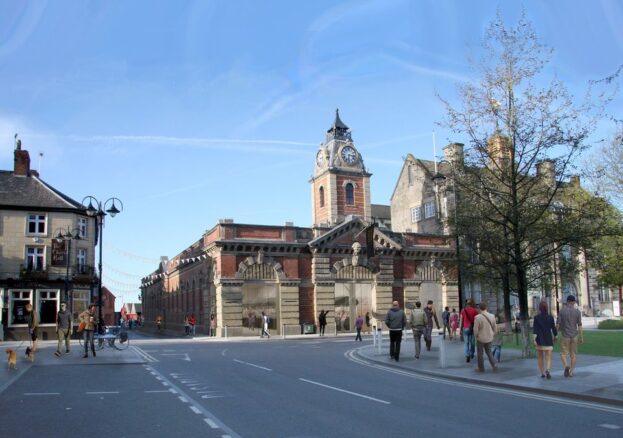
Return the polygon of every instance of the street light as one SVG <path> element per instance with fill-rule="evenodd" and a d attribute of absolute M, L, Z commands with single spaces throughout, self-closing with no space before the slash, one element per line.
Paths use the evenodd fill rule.
<path fill-rule="evenodd" d="M 80 240 L 80 228 L 75 228 L 71 230 L 67 227 L 68 229 L 60 228 L 55 231 L 56 237 L 54 238 L 57 243 L 67 242 L 66 253 L 66 269 L 64 283 L 64 295 L 63 299 L 65 303 L 69 303 L 69 309 L 72 314 L 73 312 L 73 299 L 69 301 L 69 263 L 71 255 L 71 244 L 72 240 Z"/>
<path fill-rule="evenodd" d="M 102 284 L 102 260 L 103 238 L 103 233 L 104 219 L 107 214 L 114 218 L 119 213 L 123 211 L 123 204 L 118 198 L 112 197 L 103 202 L 98 201 L 95 197 L 88 195 L 82 201 L 82 205 L 85 206 L 87 215 L 91 217 L 95 217 L 99 233 L 99 256 L 98 269 L 99 273 L 98 284 L 98 317 L 99 325 L 98 330 L 100 330 L 103 323 L 103 313 Z M 121 209 L 117 208 L 116 203 L 118 203 Z M 88 206 L 84 205 L 88 199 Z M 106 208 L 109 204 L 111 207 Z"/>
<path fill-rule="evenodd" d="M 444 163 L 449 165 L 451 171 L 451 175 L 454 193 L 454 213 L 455 231 L 454 229 L 456 259 L 457 267 L 457 283 L 459 307 L 459 312 L 463 307 L 463 299 L 462 282 L 461 265 L 460 242 L 459 233 L 458 210 L 458 194 L 455 179 L 454 164 L 446 160 L 441 160 L 438 164 Z M 446 183 L 447 177 L 437 171 L 432 178 L 433 183 L 435 184 L 437 198 L 439 195 L 439 186 Z"/>

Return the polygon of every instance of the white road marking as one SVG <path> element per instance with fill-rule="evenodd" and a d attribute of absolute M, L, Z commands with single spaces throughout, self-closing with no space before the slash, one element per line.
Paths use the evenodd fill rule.
<path fill-rule="evenodd" d="M 391 402 L 382 400 L 372 397 L 358 393 L 335 387 L 327 385 L 317 382 L 302 378 L 299 378 L 299 380 L 316 385 L 329 389 L 344 393 L 377 402 L 384 404 L 391 404 Z"/>
<path fill-rule="evenodd" d="M 565 405 L 577 406 L 612 413 L 623 414 L 623 408 L 605 405 L 597 403 L 568 399 L 528 392 L 523 392 L 519 389 L 509 389 L 484 385 L 458 381 L 441 377 L 429 376 L 406 370 L 402 370 L 371 362 L 354 356 L 355 350 L 351 350 L 344 353 L 345 356 L 351 360 L 362 365 L 420 380 L 447 384 L 455 386 L 508 395 L 518 397 L 552 402 Z"/>
<path fill-rule="evenodd" d="M 168 391 L 174 394 L 177 394 L 177 391 L 175 389 L 171 388 L 168 390 Z"/>
<path fill-rule="evenodd" d="M 55 395 L 60 395 L 60 393 L 56 392 L 52 392 L 48 393 L 24 393 L 25 396 L 38 396 Z"/>
<path fill-rule="evenodd" d="M 184 357 L 180 360 L 188 361 L 190 362 L 191 360 L 188 354 L 189 353 L 163 353 L 160 355 L 165 356 L 182 356 Z"/>
<path fill-rule="evenodd" d="M 213 421 L 208 418 L 205 418 L 204 421 L 213 429 L 218 429 L 218 425 L 216 425 Z"/>
<path fill-rule="evenodd" d="M 612 424 L 608 424 L 604 423 L 597 426 L 607 429 L 616 430 L 617 430 L 621 428 L 621 426 L 616 425 Z"/>
<path fill-rule="evenodd" d="M 92 395 L 109 394 L 119 394 L 119 391 L 94 391 L 92 392 L 86 392 L 84 393 Z"/>
<path fill-rule="evenodd" d="M 169 383 L 165 382 L 166 381 L 161 381 L 162 385 L 165 386 L 169 386 Z"/>
<path fill-rule="evenodd" d="M 157 359 L 146 352 L 139 347 L 138 347 L 134 345 L 130 347 L 136 353 L 146 361 L 149 362 L 158 362 L 158 359 Z"/>
<path fill-rule="evenodd" d="M 197 414 L 201 414 L 201 411 L 197 408 L 194 406 L 190 406 L 189 408 L 194 412 Z"/>
<path fill-rule="evenodd" d="M 223 396 L 217 395 L 202 395 L 201 398 L 204 399 L 223 398 Z"/>
<path fill-rule="evenodd" d="M 182 396 L 178 396 L 178 399 L 184 403 L 188 403 L 188 400 Z"/>
<path fill-rule="evenodd" d="M 145 393 L 168 393 L 171 391 L 167 390 L 146 390 Z"/>
<path fill-rule="evenodd" d="M 233 359 L 234 362 L 237 362 L 243 364 L 261 369 L 268 371 L 272 371 L 272 369 L 268 368 L 262 366 L 247 362 L 236 359 Z"/>
<path fill-rule="evenodd" d="M 221 421 L 213 414 L 204 407 L 200 403 L 196 401 L 188 394 L 183 391 L 180 387 L 176 386 L 173 382 L 169 381 L 171 388 L 172 392 L 180 394 L 185 399 L 193 406 L 201 412 L 205 418 L 204 419 L 208 425 L 209 424 L 208 420 L 226 433 L 227 433 L 230 438 L 242 438 L 238 434 Z M 160 374 L 159 374 L 162 378 L 166 380 L 166 377 Z"/>

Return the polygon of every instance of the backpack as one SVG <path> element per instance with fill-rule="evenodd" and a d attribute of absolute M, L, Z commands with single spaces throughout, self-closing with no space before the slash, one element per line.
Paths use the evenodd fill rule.
<path fill-rule="evenodd" d="M 417 309 L 417 308 L 412 311 L 411 316 L 410 322 L 412 327 L 421 326 L 425 326 L 426 324 L 426 316 L 423 310 L 421 309 Z"/>

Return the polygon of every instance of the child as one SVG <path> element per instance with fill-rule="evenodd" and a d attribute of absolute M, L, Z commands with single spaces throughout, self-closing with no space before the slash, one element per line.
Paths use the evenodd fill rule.
<path fill-rule="evenodd" d="M 497 363 L 501 362 L 501 353 L 503 341 L 503 337 L 502 332 L 498 329 L 495 334 L 492 343 L 492 353 Z"/>

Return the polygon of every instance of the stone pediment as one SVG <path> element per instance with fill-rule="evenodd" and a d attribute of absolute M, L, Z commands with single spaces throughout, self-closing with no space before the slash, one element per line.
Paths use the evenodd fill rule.
<path fill-rule="evenodd" d="M 353 242 L 359 242 L 363 248 L 365 248 L 366 238 L 364 229 L 371 224 L 358 216 L 353 216 L 325 233 L 309 242 L 312 252 L 325 252 L 338 250 L 338 252 L 351 253 Z M 377 249 L 398 251 L 402 250 L 402 245 L 377 228 L 374 229 L 374 245 Z"/>

